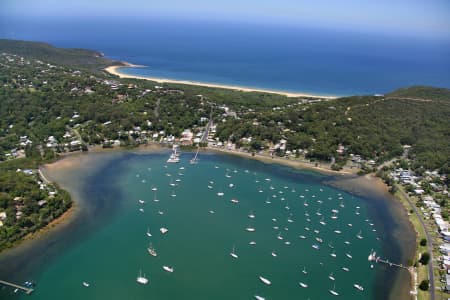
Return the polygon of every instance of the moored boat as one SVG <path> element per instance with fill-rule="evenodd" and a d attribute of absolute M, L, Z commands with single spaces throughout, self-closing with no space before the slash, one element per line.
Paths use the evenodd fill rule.
<path fill-rule="evenodd" d="M 139 283 L 144 285 L 148 283 L 148 279 L 145 277 L 145 273 L 143 276 L 140 270 L 139 273 L 139 274 L 136 280 Z"/>
<path fill-rule="evenodd" d="M 259 278 L 263 283 L 267 285 L 271 285 L 271 281 L 266 278 L 262 277 L 264 276 L 259 276 Z"/>

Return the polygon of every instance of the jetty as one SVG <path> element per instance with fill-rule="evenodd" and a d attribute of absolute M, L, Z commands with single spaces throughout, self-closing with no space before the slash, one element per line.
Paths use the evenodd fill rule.
<path fill-rule="evenodd" d="M 410 271 L 412 271 L 408 267 L 401 264 L 399 264 L 391 262 L 387 259 L 383 259 L 380 257 L 376 255 L 376 252 L 372 250 L 368 257 L 368 260 L 377 263 L 379 263 L 387 265 L 390 267 L 396 267 Z"/>
<path fill-rule="evenodd" d="M 0 280 L 0 284 L 7 286 L 9 286 L 23 291 L 27 294 L 31 294 L 34 290 L 35 289 L 31 288 L 16 284 L 2 280 Z"/>

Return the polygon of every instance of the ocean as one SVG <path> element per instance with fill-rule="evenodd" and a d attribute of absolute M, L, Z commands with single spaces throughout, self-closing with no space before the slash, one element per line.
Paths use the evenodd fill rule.
<path fill-rule="evenodd" d="M 20 283 L 31 279 L 37 283 L 35 292 L 27 296 L 7 288 L 0 289 L 1 299 L 198 299 L 252 299 L 256 295 L 270 299 L 333 299 L 332 290 L 344 299 L 387 299 L 398 273 L 407 272 L 373 264 L 367 259 L 371 249 L 394 262 L 407 263 L 407 255 L 403 249 L 408 245 L 394 234 L 401 227 L 403 238 L 408 237 L 414 242 L 414 233 L 404 227 L 394 213 L 396 203 L 375 194 L 356 195 L 330 186 L 333 177 L 221 154 L 201 153 L 199 163 L 193 166 L 188 163 L 193 153 L 183 153 L 179 164 L 166 164 L 169 152 L 154 153 L 96 153 L 71 157 L 72 167 L 48 174 L 56 177 L 71 193 L 75 189 L 80 211 L 74 224 L 49 237 L 32 242 L 37 244 L 24 252 L 1 259 L 0 276 Z M 135 281 L 140 271 L 150 282 L 146 285 L 140 285 Z M 149 255 L 147 248 L 151 245 L 157 251 L 157 257 Z M 163 266 L 173 267 L 173 273 L 163 271 Z M 270 281 L 270 286 L 263 283 L 260 276 Z M 353 284 L 360 284 L 365 290 L 359 291 Z M 168 229 L 167 233 L 160 232 L 163 227 Z"/>
<path fill-rule="evenodd" d="M 373 33 L 363 31 L 300 26 L 289 26 L 258 24 L 235 24 L 220 22 L 149 18 L 132 20 L 124 18 L 72 19 L 65 20 L 47 19 L 16 19 L 6 17 L 0 25 L 0 38 L 7 38 L 42 41 L 61 47 L 87 48 L 101 51 L 108 57 L 146 66 L 142 68 L 127 69 L 123 72 L 135 75 L 194 81 L 324 95 L 384 94 L 398 88 L 414 85 L 427 85 L 450 88 L 450 41 L 431 37 L 422 37 L 390 33 Z"/>

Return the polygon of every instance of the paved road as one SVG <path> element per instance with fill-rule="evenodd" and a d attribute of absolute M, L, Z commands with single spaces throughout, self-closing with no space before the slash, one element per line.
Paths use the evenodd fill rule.
<path fill-rule="evenodd" d="M 412 203 L 410 199 L 406 193 L 401 189 L 397 187 L 399 191 L 404 197 L 412 208 L 414 212 L 418 218 L 421 224 L 424 229 L 427 241 L 428 251 L 430 255 L 430 260 L 428 264 L 428 269 L 430 285 L 430 298 L 431 300 L 435 300 L 435 286 L 434 282 L 433 261 L 433 251 L 432 238 L 429 233 L 425 224 L 414 203 Z"/>

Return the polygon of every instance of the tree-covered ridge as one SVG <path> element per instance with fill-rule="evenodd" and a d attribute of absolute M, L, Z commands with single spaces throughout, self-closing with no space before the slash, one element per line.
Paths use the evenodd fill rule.
<path fill-rule="evenodd" d="M 398 89 L 386 95 L 389 97 L 398 98 L 409 98 L 416 99 L 431 100 L 435 100 L 450 101 L 450 89 L 442 88 L 436 88 L 424 86 L 415 86 L 411 87 Z"/>
<path fill-rule="evenodd" d="M 57 48 L 47 43 L 23 41 L 4 39 L 0 39 L 0 52 L 12 53 L 30 58 L 38 59 L 50 63 L 77 66 L 75 67 L 89 69 L 93 71 L 115 64 L 119 64 L 119 63 L 103 57 L 102 53 L 95 51 L 83 49 L 77 49 Z"/>
<path fill-rule="evenodd" d="M 410 155 L 415 155 L 415 165 L 430 169 L 442 168 L 449 159 L 450 139 L 448 138 L 450 125 L 450 103 L 434 103 L 419 101 L 371 96 L 363 97 L 350 97 L 301 105 L 292 105 L 273 111 L 260 114 L 253 113 L 243 114 L 239 120 L 228 118 L 226 122 L 219 125 L 218 134 L 222 140 L 231 135 L 233 142 L 247 141 L 251 137 L 252 141 L 249 145 L 256 150 L 268 141 L 275 143 L 282 139 L 287 139 L 286 150 L 291 151 L 300 149 L 308 157 L 323 160 L 330 160 L 332 156 L 339 160 L 347 160 L 350 154 L 359 155 L 364 158 L 380 162 L 402 154 L 404 145 L 413 146 Z M 339 146 L 343 151 L 338 152 Z"/>

